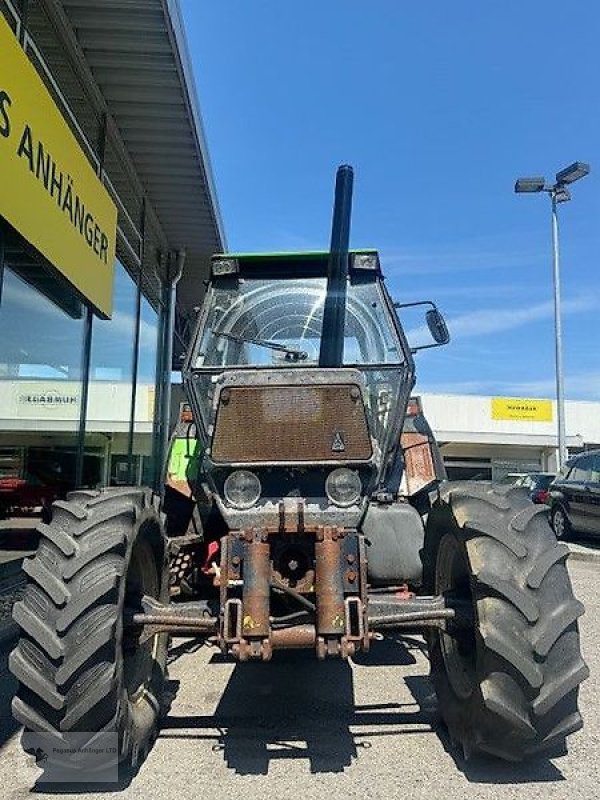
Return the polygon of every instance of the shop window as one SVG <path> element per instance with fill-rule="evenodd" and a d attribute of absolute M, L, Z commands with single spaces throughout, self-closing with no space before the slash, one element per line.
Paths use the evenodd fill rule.
<path fill-rule="evenodd" d="M 9 268 L 5 268 L 0 317 L 0 379 L 40 382 L 38 388 L 49 390 L 60 383 L 61 392 L 67 392 L 66 383 L 78 384 L 81 378 L 83 327 L 83 307 L 65 294 L 62 308 L 50 299 L 56 288 L 48 282 L 48 292 L 43 294 Z M 74 398 L 67 393 L 63 398 L 57 397 L 56 404 L 61 405 L 63 411 L 74 411 L 80 397 Z M 27 398 L 20 398 L 20 405 L 44 406 L 44 397 L 31 397 L 28 405 Z M 54 418 L 79 420 L 77 413 L 55 415 Z"/>
<path fill-rule="evenodd" d="M 461 480 L 475 480 L 490 481 L 492 478 L 492 471 L 491 467 L 481 466 L 450 466 L 446 465 L 448 480 L 452 481 Z"/>
<path fill-rule="evenodd" d="M 135 335 L 137 320 L 137 286 L 120 262 L 115 265 L 113 296 L 113 312 L 110 321 L 95 317 L 93 321 L 86 427 L 85 454 L 101 451 L 101 462 L 95 476 L 98 480 L 94 483 L 87 481 L 83 484 L 89 486 L 115 484 L 114 475 L 111 469 L 111 458 L 115 452 L 127 454 L 127 443 L 131 416 Z"/>
<path fill-rule="evenodd" d="M 4 489 L 4 511 L 14 515 L 39 511 L 45 505 L 75 487 L 76 473 L 76 457 L 66 457 L 55 463 L 56 469 L 44 468 L 43 463 L 50 463 L 61 446 L 68 441 L 73 443 L 71 456 L 74 452 L 81 411 L 84 310 L 80 302 L 66 287 L 29 256 L 16 239 L 6 236 L 7 248 L 0 308 L 0 427 L 1 479 Z"/>
<path fill-rule="evenodd" d="M 146 299 L 142 297 L 140 319 L 139 356 L 133 443 L 132 480 L 147 485 L 152 485 L 153 477 L 153 462 L 152 457 L 156 399 L 156 367 L 158 340 L 158 314 Z"/>

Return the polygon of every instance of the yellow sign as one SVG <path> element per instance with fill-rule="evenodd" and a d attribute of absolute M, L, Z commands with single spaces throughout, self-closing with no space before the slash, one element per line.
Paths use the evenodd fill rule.
<path fill-rule="evenodd" d="M 499 420 L 533 421 L 538 422 L 551 422 L 553 418 L 553 413 L 552 402 L 549 400 L 537 399 L 496 397 L 491 400 L 492 406 L 492 419 Z"/>
<path fill-rule="evenodd" d="M 110 316 L 112 308 L 112 287 L 115 252 L 117 211 L 113 201 L 84 154 L 38 74 L 18 43 L 4 16 L 0 13 L 0 214 L 51 262 L 102 315 Z"/>

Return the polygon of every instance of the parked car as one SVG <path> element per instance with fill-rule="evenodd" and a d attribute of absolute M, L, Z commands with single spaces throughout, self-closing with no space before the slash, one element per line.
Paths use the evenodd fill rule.
<path fill-rule="evenodd" d="M 549 488 L 550 521 L 558 539 L 566 537 L 573 531 L 593 535 L 600 535 L 600 450 L 585 452 L 571 458 Z"/>
<path fill-rule="evenodd" d="M 66 496 L 69 486 L 57 482 L 50 485 L 45 484 L 36 476 L 27 473 L 24 478 L 17 475 L 5 475 L 0 477 L 0 519 L 15 515 L 31 514 L 40 513 L 44 522 L 49 522 L 51 518 L 51 507 L 53 502 Z"/>
<path fill-rule="evenodd" d="M 532 502 L 536 504 L 546 504 L 549 500 L 549 488 L 551 484 L 556 478 L 556 473 L 543 473 L 529 473 L 526 477 L 519 485 L 526 489 Z"/>
<path fill-rule="evenodd" d="M 499 486 L 509 486 L 518 487 L 522 486 L 524 482 L 528 476 L 528 473 L 522 473 L 509 473 L 505 475 L 499 480 L 495 481 Z"/>

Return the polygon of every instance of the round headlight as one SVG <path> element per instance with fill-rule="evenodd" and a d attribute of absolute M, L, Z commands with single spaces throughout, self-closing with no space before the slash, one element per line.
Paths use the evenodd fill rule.
<path fill-rule="evenodd" d="M 353 505 L 359 501 L 362 493 L 362 486 L 358 472 L 345 468 L 338 468 L 331 472 L 327 478 L 325 488 L 327 496 L 332 503 L 339 506 L 345 507 Z"/>
<path fill-rule="evenodd" d="M 239 509 L 247 509 L 253 506 L 260 499 L 262 488 L 259 478 L 252 472 L 247 470 L 238 470 L 231 473 L 224 482 L 224 494 L 227 504 Z"/>

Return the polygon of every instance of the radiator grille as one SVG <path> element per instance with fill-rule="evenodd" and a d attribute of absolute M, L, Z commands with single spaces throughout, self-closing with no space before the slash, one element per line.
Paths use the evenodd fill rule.
<path fill-rule="evenodd" d="M 212 446 L 212 459 L 218 463 L 301 462 L 330 461 L 368 461 L 372 456 L 372 447 L 361 393 L 358 386 L 347 384 L 339 385 L 273 386 L 227 388 L 222 391 L 215 425 Z"/>

